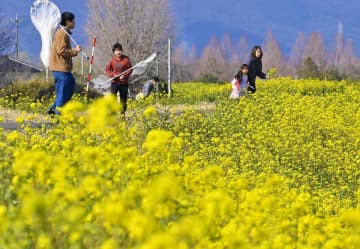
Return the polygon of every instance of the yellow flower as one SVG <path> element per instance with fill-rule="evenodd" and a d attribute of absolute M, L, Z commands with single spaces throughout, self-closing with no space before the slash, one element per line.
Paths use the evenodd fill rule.
<path fill-rule="evenodd" d="M 16 120 L 14 120 L 18 123 L 24 123 L 25 119 L 24 116 L 20 116 L 16 117 Z"/>
<path fill-rule="evenodd" d="M 81 111 L 82 113 L 85 109 L 85 105 L 77 101 L 71 101 L 61 108 L 60 109 L 61 113 L 62 113 L 60 121 L 64 123 L 70 122 L 73 122 L 77 120 L 81 115 Z"/>
<path fill-rule="evenodd" d="M 148 237 L 151 237 L 152 234 L 156 228 L 156 225 L 154 221 L 149 217 L 138 211 L 134 211 L 129 213 L 126 217 L 127 217 L 127 222 L 125 223 L 127 231 L 128 231 L 130 238 L 136 241 L 141 241 Z"/>
<path fill-rule="evenodd" d="M 2 205 L 0 205 L 0 217 L 4 216 L 6 213 L 6 207 Z"/>
<path fill-rule="evenodd" d="M 118 247 L 117 242 L 113 239 L 107 239 L 107 240 L 103 242 L 103 243 L 100 247 L 100 249 L 118 249 Z"/>
<path fill-rule="evenodd" d="M 167 248 L 176 249 L 188 249 L 188 246 L 183 241 L 177 240 L 173 237 L 165 233 L 159 233 L 149 237 L 149 240 L 142 244 L 139 248 L 142 249 L 163 249 Z"/>
<path fill-rule="evenodd" d="M 74 243 L 80 240 L 78 239 L 81 239 L 81 233 L 77 231 L 72 231 L 74 232 L 71 232 L 69 239 L 69 241 L 72 243 Z"/>
<path fill-rule="evenodd" d="M 144 148 L 150 152 L 165 152 L 170 142 L 173 137 L 173 135 L 170 131 L 158 130 L 151 130 L 147 135 L 145 141 L 143 145 Z"/>
<path fill-rule="evenodd" d="M 36 248 L 43 249 L 49 249 L 53 248 L 51 244 L 51 241 L 49 237 L 45 234 L 40 234 L 38 238 L 37 237 Z"/>
<path fill-rule="evenodd" d="M 146 108 L 143 113 L 146 118 L 149 118 L 155 115 L 157 112 L 156 108 L 152 106 L 151 106 L 147 108 Z"/>
<path fill-rule="evenodd" d="M 99 133 L 101 134 L 104 130 L 119 123 L 120 115 L 119 116 L 121 106 L 113 95 L 109 95 L 97 100 L 89 106 L 88 115 L 89 120 L 88 127 L 92 132 Z"/>
<path fill-rule="evenodd" d="M 201 207 L 202 209 L 201 214 L 205 216 L 208 221 L 213 221 L 217 224 L 228 221 L 235 213 L 236 208 L 236 204 L 226 193 L 219 190 L 215 190 L 215 191 L 210 192 L 205 195 L 201 203 Z"/>
<path fill-rule="evenodd" d="M 348 226 L 351 227 L 355 227 L 359 229 L 360 229 L 360 211 L 358 210 L 353 209 L 349 209 L 344 212 L 341 217 L 342 221 Z"/>

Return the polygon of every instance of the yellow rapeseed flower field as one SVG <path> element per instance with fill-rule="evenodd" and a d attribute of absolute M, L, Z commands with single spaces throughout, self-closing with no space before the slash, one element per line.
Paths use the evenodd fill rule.
<path fill-rule="evenodd" d="M 99 98 L 91 103 L 85 103 L 79 95 L 62 109 L 63 114 L 52 122 L 40 127 L 32 127 L 25 122 L 28 117 L 46 109 L 45 104 L 31 102 L 25 96 L 21 105 L 28 112 L 16 120 L 21 125 L 17 131 L 1 130 L 0 155 L 0 249 L 34 248 L 39 249 L 96 249 L 140 248 L 148 249 L 177 248 L 181 249 L 220 248 L 236 249 L 271 248 L 323 248 L 327 249 L 346 248 L 358 248 L 360 244 L 360 123 L 360 83 L 337 82 L 313 80 L 293 80 L 288 77 L 259 82 L 258 92 L 235 100 L 229 99 L 230 84 L 209 84 L 193 82 L 174 84 L 174 96 L 170 98 L 149 98 L 140 102 L 130 99 L 126 120 L 119 114 L 119 103 L 112 97 Z M 4 98 L 0 102 L 5 108 L 9 99 Z"/>

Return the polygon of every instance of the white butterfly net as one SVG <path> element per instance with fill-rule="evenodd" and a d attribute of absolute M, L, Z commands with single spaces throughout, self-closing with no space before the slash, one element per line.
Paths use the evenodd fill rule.
<path fill-rule="evenodd" d="M 139 62 L 131 68 L 112 78 L 109 78 L 105 75 L 100 75 L 93 79 L 92 82 L 93 87 L 98 90 L 105 91 L 105 90 L 110 88 L 111 84 L 111 80 L 123 74 L 124 74 L 130 70 L 134 70 L 133 71 L 131 75 L 133 76 L 136 75 L 140 75 L 144 73 L 146 70 L 149 64 L 157 57 L 157 53 L 155 52 L 148 57 L 144 60 Z"/>
<path fill-rule="evenodd" d="M 46 0 L 36 0 L 32 5 L 30 9 L 30 14 L 32 22 L 37 30 L 38 30 L 41 36 L 42 46 L 40 56 L 42 62 L 45 67 L 48 68 L 50 59 L 50 51 L 53 37 L 56 30 L 61 20 L 61 15 L 60 11 L 56 5 L 50 1 Z"/>
<path fill-rule="evenodd" d="M 136 64 L 133 68 L 132 76 L 133 75 L 138 75 L 143 74 L 146 70 L 148 65 L 156 58 L 157 54 L 158 53 L 153 53 L 153 54 L 149 56 L 149 57 L 142 61 Z"/>

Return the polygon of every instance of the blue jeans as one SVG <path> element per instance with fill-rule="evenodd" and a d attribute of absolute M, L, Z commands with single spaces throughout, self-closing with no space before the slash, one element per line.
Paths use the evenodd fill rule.
<path fill-rule="evenodd" d="M 75 80 L 71 72 L 63 72 L 55 71 L 54 70 L 53 75 L 55 82 L 55 89 L 56 97 L 54 102 L 50 109 L 54 110 L 56 114 L 60 114 L 56 108 L 61 107 L 67 103 L 72 97 L 75 92 L 76 85 Z"/>

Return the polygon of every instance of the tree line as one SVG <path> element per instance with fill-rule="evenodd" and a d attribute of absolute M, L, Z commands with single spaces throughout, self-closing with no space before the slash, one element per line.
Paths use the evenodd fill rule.
<path fill-rule="evenodd" d="M 333 45 L 331 49 L 326 49 L 325 43 L 321 34 L 317 32 L 312 32 L 307 38 L 303 33 L 299 33 L 288 57 L 284 55 L 272 31 L 268 31 L 265 37 L 263 44 L 258 44 L 263 47 L 264 54 L 263 61 L 263 70 L 270 72 L 271 76 L 289 76 L 295 78 L 315 78 L 332 80 L 353 79 L 360 79 L 360 60 L 357 56 L 351 39 L 345 39 L 342 32 L 338 32 L 334 39 Z M 179 44 L 174 50 L 174 55 L 173 60 L 175 65 L 174 76 L 174 80 L 190 80 L 213 81 L 219 82 L 228 81 L 231 79 L 242 63 L 247 63 L 249 58 L 251 47 L 248 42 L 246 37 L 242 36 L 237 43 L 234 44 L 228 33 L 224 33 L 220 40 L 214 35 L 199 55 L 195 46 L 189 49 L 183 44 Z"/>
<path fill-rule="evenodd" d="M 94 65 L 95 73 L 103 73 L 105 64 L 112 55 L 111 47 L 116 42 L 120 42 L 123 46 L 125 52 L 134 64 L 144 59 L 155 51 L 159 54 L 157 61 L 152 64 L 144 78 L 156 74 L 163 79 L 167 79 L 167 61 L 168 39 L 171 38 L 173 42 L 172 50 L 172 80 L 180 82 L 194 80 L 208 82 L 227 82 L 233 77 L 242 63 L 248 62 L 250 51 L 254 44 L 249 44 L 246 36 L 241 36 L 238 41 L 234 43 L 229 34 L 225 32 L 220 39 L 214 36 L 209 40 L 207 45 L 200 51 L 194 46 L 188 48 L 182 43 L 176 43 L 176 27 L 174 17 L 168 0 L 106 0 L 102 1 L 94 0 L 87 0 L 88 18 L 85 30 L 89 39 L 89 45 L 93 36 L 98 36 L 96 48 Z M 357 56 L 351 39 L 345 39 L 341 30 L 335 35 L 333 44 L 330 49 L 326 48 L 324 40 L 320 33 L 314 32 L 307 36 L 300 32 L 297 37 L 288 56 L 284 55 L 277 40 L 270 29 L 265 36 L 263 44 L 255 44 L 262 46 L 264 51 L 263 64 L 263 70 L 270 72 L 271 76 L 290 76 L 294 78 L 315 78 L 340 80 L 345 78 L 360 79 L 360 60 Z M 4 25 L 4 20 L 0 14 L 0 52 L 4 53 L 13 48 L 14 34 L 8 25 Z M 79 32 L 79 27 L 73 32 Z"/>

